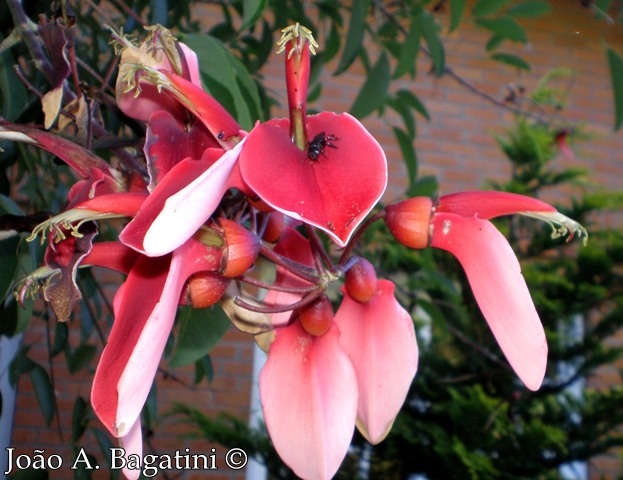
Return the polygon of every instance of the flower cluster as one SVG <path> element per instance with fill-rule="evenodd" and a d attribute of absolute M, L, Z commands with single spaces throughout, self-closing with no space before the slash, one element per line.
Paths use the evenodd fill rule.
<path fill-rule="evenodd" d="M 297 24 L 283 30 L 278 46 L 285 56 L 289 118 L 271 119 L 247 131 L 201 86 L 196 54 L 161 27 L 150 27 L 147 40 L 138 47 L 117 35 L 121 59 L 117 84 L 117 103 L 126 115 L 147 123 L 145 142 L 146 176 L 137 171 L 123 174 L 89 151 L 49 133 L 22 126 L 0 124 L 0 137 L 31 143 L 55 153 L 73 167 L 80 179 L 70 190 L 67 209 L 39 226 L 32 234 L 49 240 L 43 266 L 26 279 L 16 293 L 21 298 L 40 282 L 59 320 L 67 319 L 80 295 L 74 279 L 79 265 L 103 266 L 128 275 L 114 297 L 114 323 L 94 377 L 91 400 L 96 415 L 129 452 L 140 454 L 142 447 L 140 416 L 180 304 L 201 308 L 219 303 L 236 326 L 252 333 L 269 355 L 260 377 L 260 395 L 267 429 L 280 456 L 302 478 L 331 478 L 347 453 L 355 426 L 373 444 L 383 440 L 400 410 L 417 369 L 418 349 L 411 315 L 397 302 L 392 281 L 378 279 L 370 261 L 350 254 L 361 232 L 374 221 L 383 221 L 398 242 L 415 249 L 432 247 L 450 251 L 461 262 L 482 312 L 507 359 L 527 387 L 536 390 L 545 375 L 547 347 L 544 331 L 510 245 L 488 219 L 517 212 L 544 219 L 554 225 L 556 235 L 587 233 L 545 202 L 518 195 L 496 192 L 464 192 L 433 199 L 418 197 L 390 205 L 370 216 L 387 185 L 387 162 L 383 149 L 358 120 L 346 113 L 323 112 L 308 116 L 306 106 L 311 56 L 317 46 L 309 30 Z M 98 221 L 116 217 L 129 219 L 115 242 L 95 242 Z M 272 269 L 274 281 L 266 284 L 264 269 Z M 126 471 L 128 478 L 136 478 L 137 471 Z"/>

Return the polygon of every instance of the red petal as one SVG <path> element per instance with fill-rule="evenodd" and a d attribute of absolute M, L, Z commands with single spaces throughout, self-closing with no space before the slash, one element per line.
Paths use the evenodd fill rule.
<path fill-rule="evenodd" d="M 133 220 L 124 228 L 119 237 L 122 242 L 140 252 L 144 253 L 145 249 L 143 243 L 146 235 L 154 222 L 165 207 L 167 200 L 190 185 L 208 171 L 214 162 L 223 152 L 219 149 L 209 149 L 201 160 L 196 160 L 189 158 L 183 160 L 173 167 L 169 172 L 160 182 L 144 202 Z M 191 236 L 189 235 L 175 246 L 177 247 Z M 169 228 L 172 232 L 176 227 L 170 224 Z M 163 253 L 173 251 L 174 247 Z M 209 200 L 211 196 L 203 195 Z M 197 229 L 195 228 L 191 234 Z"/>
<path fill-rule="evenodd" d="M 338 344 L 339 332 L 335 324 L 328 333 L 320 337 L 313 337 L 303 331 L 299 323 L 295 322 L 291 326 L 277 330 L 275 340 L 271 345 L 267 361 L 260 375 L 259 386 L 265 422 L 274 445 L 281 458 L 299 477 L 311 479 L 329 479 L 334 475 L 348 451 L 355 423 L 358 392 L 355 373 L 349 359 Z"/>
<path fill-rule="evenodd" d="M 173 97 L 201 120 L 215 138 L 219 139 L 224 147 L 230 148 L 229 140 L 230 138 L 239 136 L 241 127 L 225 108 L 208 93 L 199 86 L 170 71 L 160 71 L 170 80 L 172 87 L 164 90 Z"/>
<path fill-rule="evenodd" d="M 257 126 L 248 135 L 246 145 L 240 156 L 240 169 L 244 180 L 266 203 L 285 214 L 322 229 L 328 233 L 338 245 L 344 246 L 359 224 L 379 200 L 385 189 L 387 181 L 387 167 L 384 152 L 376 141 L 355 118 L 345 113 L 340 115 L 329 112 L 307 117 L 309 139 L 322 132 L 338 138 L 332 142 L 337 148 L 327 146 L 316 161 L 309 160 L 307 151 L 302 151 L 293 144 L 290 138 L 288 120 L 271 121 Z"/>
<path fill-rule="evenodd" d="M 32 144 L 49 152 L 56 155 L 71 167 L 81 178 L 88 178 L 93 169 L 99 169 L 105 172 L 109 172 L 109 166 L 107 162 L 83 147 L 71 141 L 54 134 L 33 128 L 0 120 L 0 139 L 4 140 L 15 141 Z"/>
<path fill-rule="evenodd" d="M 76 204 L 74 208 L 82 210 L 87 210 L 107 214 L 115 214 L 130 217 L 134 217 L 148 198 L 147 193 L 111 193 L 113 194 L 101 195 Z"/>
<path fill-rule="evenodd" d="M 153 192 L 139 214 L 122 232 L 120 238 L 123 242 L 150 256 L 164 255 L 178 247 L 186 241 L 208 220 L 220 203 L 225 192 L 232 187 L 239 186 L 237 171 L 238 156 L 244 140 L 233 149 L 225 152 L 215 149 L 206 152 L 215 152 L 221 157 L 207 168 L 203 161 L 184 161 L 177 165 Z M 194 165 L 189 162 L 199 162 L 203 165 Z"/>
<path fill-rule="evenodd" d="M 476 216 L 482 219 L 488 219 L 500 216 L 520 213 L 521 212 L 555 212 L 556 210 L 553 206 L 534 198 L 518 194 L 498 191 L 466 191 L 442 196 L 439 200 L 439 204 L 435 207 L 435 211 L 453 213 L 467 217 L 471 217 Z"/>
<path fill-rule="evenodd" d="M 218 143 L 201 122 L 194 122 L 192 127 L 188 131 L 169 113 L 165 111 L 158 111 L 150 116 L 144 149 L 151 181 L 150 186 L 151 191 L 174 166 L 185 158 L 201 159 L 205 151 L 209 148 L 221 148 Z"/>
<path fill-rule="evenodd" d="M 448 213 L 435 213 L 433 220 L 432 246 L 449 251 L 457 257 L 464 269 L 477 302 L 497 341 L 512 367 L 529 389 L 535 390 L 540 387 L 545 373 L 547 360 L 547 345 L 543 327 L 533 303 L 516 257 L 504 236 L 488 221 L 475 218 L 468 218 Z"/>
<path fill-rule="evenodd" d="M 114 299 L 115 321 L 95 374 L 91 396 L 93 408 L 106 427 L 116 436 L 125 436 L 136 422 L 148 394 L 172 326 L 183 286 L 190 275 L 200 271 L 217 271 L 220 264 L 220 253 L 193 240 L 185 244 L 171 255 L 157 258 L 139 257 L 126 280 Z"/>
<path fill-rule="evenodd" d="M 360 303 L 346 294 L 335 316 L 335 321 L 341 332 L 339 344 L 349 357 L 355 369 L 359 391 L 358 414 L 358 425 L 362 434 L 374 445 L 384 439 L 403 404 L 417 369 L 418 361 L 418 350 L 413 322 L 409 314 L 396 300 L 394 294 L 394 285 L 386 280 L 379 280 L 377 290 L 373 298 L 365 303 Z"/>
<path fill-rule="evenodd" d="M 91 250 L 87 256 L 82 260 L 82 265 L 99 266 L 107 268 L 126 274 L 128 274 L 136 261 L 139 257 L 139 253 L 118 241 L 112 241 L 108 242 L 100 242 L 93 245 Z"/>

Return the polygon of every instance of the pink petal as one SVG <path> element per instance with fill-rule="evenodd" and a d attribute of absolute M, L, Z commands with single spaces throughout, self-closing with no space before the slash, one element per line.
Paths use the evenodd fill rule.
<path fill-rule="evenodd" d="M 368 303 L 360 303 L 353 299 L 343 290 L 345 294 L 341 304 L 335 316 L 335 321 L 341 332 L 339 339 L 340 346 L 350 359 L 355 369 L 359 390 L 358 415 L 358 426 L 361 432 L 373 445 L 383 440 L 389 432 L 395 418 L 404 402 L 416 372 L 418 363 L 418 350 L 413 322 L 410 315 L 395 299 L 393 283 L 386 280 L 379 280 L 377 290 L 373 298 Z"/>
<path fill-rule="evenodd" d="M 534 198 L 518 194 L 498 191 L 467 191 L 442 196 L 439 200 L 439 204 L 435 207 L 435 211 L 453 213 L 467 217 L 477 216 L 483 219 L 488 219 L 500 216 L 514 214 L 522 212 L 555 212 L 556 210 L 553 206 Z"/>
<path fill-rule="evenodd" d="M 124 450 L 124 458 L 128 459 L 130 455 L 135 455 L 139 458 L 143 458 L 142 433 L 140 416 L 138 417 L 133 425 L 125 436 L 119 438 L 120 447 Z M 138 480 L 141 473 L 141 469 L 129 469 L 125 466 L 122 470 L 125 477 L 129 480 Z"/>
<path fill-rule="evenodd" d="M 210 149 L 205 151 L 202 159 L 196 160 L 189 158 L 183 160 L 176 165 L 161 179 L 156 187 L 141 206 L 140 210 L 129 224 L 124 228 L 119 237 L 122 242 L 140 252 L 145 253 L 144 240 L 147 233 L 156 219 L 161 213 L 169 198 L 182 191 L 196 180 L 206 174 L 222 154 L 222 149 Z M 183 243 L 190 235 L 179 243 Z M 174 246 L 165 253 L 172 251 Z"/>
<path fill-rule="evenodd" d="M 182 288 L 189 276 L 199 271 L 216 271 L 220 264 L 220 253 L 193 240 L 185 244 L 170 256 L 154 258 L 140 257 L 136 262 L 123 286 L 119 291 L 114 301 L 115 321 L 95 374 L 91 398 L 93 408 L 104 424 L 116 437 L 125 436 L 136 421 L 147 397 L 174 320 Z"/>
<path fill-rule="evenodd" d="M 277 330 L 275 340 L 271 345 L 267 361 L 260 375 L 259 386 L 265 422 L 274 445 L 281 458 L 300 477 L 310 479 L 329 479 L 336 473 L 348 450 L 352 436 L 356 415 L 358 393 L 355 373 L 349 359 L 341 349 L 338 342 L 339 332 L 335 324 L 325 336 L 313 337 L 303 331 L 300 323 L 296 322 L 290 326 Z"/>
<path fill-rule="evenodd" d="M 244 181 L 263 200 L 278 211 L 324 230 L 338 245 L 345 246 L 355 229 L 379 200 L 385 189 L 387 181 L 387 167 L 384 152 L 376 141 L 355 118 L 345 113 L 339 115 L 328 111 L 308 117 L 307 131 L 309 140 L 322 131 L 339 139 L 331 142 L 338 148 L 326 147 L 316 162 L 309 160 L 307 152 L 299 149 L 291 141 L 288 120 L 277 120 L 258 125 L 248 134 L 246 146 L 240 155 L 240 169 Z"/>
<path fill-rule="evenodd" d="M 191 237 L 208 219 L 218 206 L 225 192 L 235 184 L 234 178 L 239 154 L 244 143 L 244 139 L 232 150 L 226 152 L 214 163 L 182 188 L 171 194 L 174 188 L 170 188 L 168 178 L 172 178 L 171 183 L 177 187 L 182 181 L 192 177 L 197 171 L 196 167 L 191 169 L 192 174 L 184 173 L 185 177 L 177 180 L 180 168 L 184 162 L 175 167 L 150 197 L 156 196 L 153 203 L 147 203 L 139 215 L 144 212 L 144 219 L 138 217 L 125 228 L 120 237 L 123 242 L 150 256 L 164 255 L 178 247 Z"/>
<path fill-rule="evenodd" d="M 117 104 L 126 115 L 147 123 L 153 113 L 159 111 L 167 111 L 182 123 L 188 119 L 187 110 L 174 99 L 162 92 L 160 87 L 154 84 L 139 71 L 132 73 L 133 69 L 143 65 L 156 69 L 175 70 L 167 55 L 160 51 L 161 55 L 153 55 L 160 47 L 152 48 L 158 40 L 151 39 L 136 47 L 125 47 L 121 54 L 119 72 L 115 88 Z M 201 85 L 197 56 L 189 47 L 176 41 L 180 55 L 181 65 L 183 75 L 196 85 Z M 135 89 L 128 89 L 128 77 L 134 76 L 140 87 L 138 97 Z"/>
<path fill-rule="evenodd" d="M 545 373 L 547 360 L 547 345 L 544 331 L 521 271 L 517 258 L 503 235 L 488 221 L 475 218 L 468 218 L 449 213 L 435 213 L 432 221 L 433 229 L 431 246 L 449 251 L 457 257 L 464 269 L 477 302 L 497 341 L 514 370 L 529 389 L 535 390 L 540 387 Z"/>

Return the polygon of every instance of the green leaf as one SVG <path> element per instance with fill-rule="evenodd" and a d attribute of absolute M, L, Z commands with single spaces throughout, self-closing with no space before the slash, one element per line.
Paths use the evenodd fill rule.
<path fill-rule="evenodd" d="M 618 130 L 623 124 L 623 60 L 619 54 L 609 47 L 607 49 L 607 55 L 610 69 L 615 111 L 615 116 L 614 131 Z"/>
<path fill-rule="evenodd" d="M 242 9 L 243 7 L 243 14 L 242 25 L 240 30 L 244 30 L 254 24 L 261 15 L 266 6 L 267 0 L 243 0 Z"/>
<path fill-rule="evenodd" d="M 480 18 L 475 20 L 476 24 L 491 31 L 495 34 L 513 41 L 524 43 L 527 43 L 527 35 L 525 29 L 515 20 L 511 17 L 506 15 L 495 18 Z"/>
<path fill-rule="evenodd" d="M 523 70 L 530 71 L 531 67 L 529 63 L 517 56 L 512 54 L 502 53 L 495 53 L 489 57 L 494 60 Z"/>
<path fill-rule="evenodd" d="M 434 197 L 438 195 L 439 189 L 437 178 L 434 176 L 424 176 L 419 178 L 412 187 L 408 189 L 408 196 L 412 197 L 421 196 Z"/>
<path fill-rule="evenodd" d="M 149 13 L 150 11 L 149 21 L 151 25 L 159 24 L 164 26 L 168 26 L 168 13 L 169 9 L 167 0 L 150 0 L 150 4 Z"/>
<path fill-rule="evenodd" d="M 47 371 L 40 365 L 35 363 L 30 373 L 30 378 L 33 385 L 34 391 L 42 413 L 44 417 L 46 426 L 50 425 L 54 415 L 55 405 L 54 395 L 52 385 Z"/>
<path fill-rule="evenodd" d="M 415 137 L 416 133 L 416 127 L 415 118 L 411 106 L 405 102 L 400 100 L 401 99 L 397 96 L 388 100 L 388 105 L 392 108 L 401 116 L 408 133 L 411 137 Z"/>
<path fill-rule="evenodd" d="M 486 43 L 485 48 L 486 51 L 489 52 L 495 49 L 499 46 L 506 40 L 504 37 L 497 34 L 493 34 Z"/>
<path fill-rule="evenodd" d="M 89 430 L 95 437 L 103 457 L 104 458 L 109 469 L 112 467 L 112 461 L 110 453 L 112 448 L 113 448 L 117 445 L 113 444 L 108 433 L 98 428 L 93 428 Z"/>
<path fill-rule="evenodd" d="M 21 241 L 19 235 L 2 241 L 0 241 L 0 273 L 0 300 L 4 300 L 10 293 L 17 272 L 18 262 L 18 257 L 19 245 Z"/>
<path fill-rule="evenodd" d="M 426 11 L 422 10 L 417 16 L 422 34 L 428 47 L 435 71 L 436 76 L 439 77 L 444 73 L 445 67 L 445 52 L 443 44 L 439 35 L 439 27 L 433 15 Z"/>
<path fill-rule="evenodd" d="M 451 13 L 450 14 L 450 21 L 449 32 L 453 32 L 459 25 L 462 19 L 466 4 L 466 0 L 450 0 Z"/>
<path fill-rule="evenodd" d="M 169 363 L 170 366 L 174 367 L 186 365 L 194 362 L 208 354 L 226 332 L 230 325 L 229 319 L 219 306 L 206 309 L 182 308 L 180 316 L 180 327 L 176 345 Z"/>
<path fill-rule="evenodd" d="M 370 4 L 370 0 L 358 0 L 353 3 L 349 26 L 346 35 L 346 39 L 344 49 L 337 68 L 334 75 L 337 75 L 343 72 L 349 67 L 361 50 L 364 31 L 366 26 L 366 18 L 368 10 Z"/>
<path fill-rule="evenodd" d="M 517 4 L 508 9 L 507 14 L 514 17 L 529 18 L 535 18 L 548 13 L 552 10 L 552 8 L 549 2 L 542 0 L 527 0 Z"/>
<path fill-rule="evenodd" d="M 63 351 L 68 344 L 68 327 L 66 322 L 56 322 L 54 326 L 54 339 L 51 350 L 51 356 L 55 356 Z"/>
<path fill-rule="evenodd" d="M 411 106 L 415 110 L 419 113 L 425 118 L 430 121 L 430 115 L 426 107 L 416 95 L 410 91 L 406 90 L 401 90 L 396 93 L 399 100 Z"/>
<path fill-rule="evenodd" d="M 35 368 L 35 363 L 28 357 L 28 353 L 29 347 L 27 346 L 21 348 L 19 352 L 16 354 L 11 362 L 9 372 L 9 380 L 12 387 L 15 387 L 18 378 L 23 374 L 29 373 Z"/>
<path fill-rule="evenodd" d="M 12 54 L 8 51 L 2 51 L 0 55 L 0 116 L 10 121 L 14 121 L 19 115 L 28 103 L 28 99 L 25 87 L 23 83 L 17 76 L 12 66 L 17 63 Z"/>
<path fill-rule="evenodd" d="M 67 365 L 69 370 L 72 374 L 77 372 L 86 367 L 91 360 L 94 356 L 96 352 L 96 348 L 94 345 L 86 344 L 82 344 L 75 349 L 72 353 L 68 355 L 67 360 Z"/>
<path fill-rule="evenodd" d="M 72 417 L 72 443 L 76 443 L 81 438 L 85 431 L 89 421 L 89 417 L 88 415 L 89 411 L 87 402 L 80 396 L 77 396 L 74 405 Z"/>
<path fill-rule="evenodd" d="M 330 31 L 328 36 L 326 40 L 323 52 L 326 63 L 333 58 L 339 51 L 341 43 L 341 36 L 335 23 L 332 23 Z"/>
<path fill-rule="evenodd" d="M 476 17 L 481 16 L 487 16 L 495 13 L 501 9 L 510 0 L 480 0 L 472 7 L 471 14 Z"/>
<path fill-rule="evenodd" d="M 415 75 L 416 67 L 416 61 L 419 49 L 421 34 L 420 26 L 417 17 L 413 17 L 411 23 L 409 31 L 405 40 L 401 45 L 400 55 L 398 59 L 398 63 L 394 72 L 393 78 L 398 78 L 407 72 L 411 72 L 412 79 Z"/>
<path fill-rule="evenodd" d="M 399 145 L 408 174 L 408 181 L 410 186 L 413 185 L 417 176 L 417 159 L 415 150 L 413 146 L 413 137 L 401 129 L 394 127 L 393 130 Z"/>
<path fill-rule="evenodd" d="M 214 378 L 214 371 L 210 355 L 206 355 L 195 362 L 195 373 L 194 384 L 199 384 L 204 377 L 206 378 L 208 383 L 212 382 Z"/>
<path fill-rule="evenodd" d="M 376 109 L 384 105 L 390 82 L 390 66 L 386 54 L 382 53 L 374 66 L 368 73 L 367 77 L 352 106 L 350 109 L 350 113 L 357 118 L 362 118 L 366 116 Z"/>
<path fill-rule="evenodd" d="M 25 215 L 21 209 L 17 203 L 9 197 L 3 194 L 0 194 L 0 213 L 6 213 L 14 215 Z"/>
<path fill-rule="evenodd" d="M 250 129 L 258 118 L 258 112 L 262 111 L 255 83 L 245 68 L 240 65 L 240 61 L 234 57 L 221 41 L 209 35 L 201 34 L 190 34 L 183 37 L 183 41 L 196 52 L 199 60 L 200 70 L 206 88 L 229 112 L 241 125 L 245 129 Z"/>

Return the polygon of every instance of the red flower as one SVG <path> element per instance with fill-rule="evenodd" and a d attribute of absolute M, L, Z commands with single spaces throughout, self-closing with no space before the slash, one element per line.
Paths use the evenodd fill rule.
<path fill-rule="evenodd" d="M 586 235 L 586 231 L 579 225 L 556 211 L 554 207 L 536 199 L 506 192 L 488 192 L 474 191 L 442 196 L 435 205 L 427 198 L 413 198 L 387 207 L 385 220 L 392 234 L 402 243 L 413 248 L 435 247 L 446 250 L 457 257 L 464 269 L 477 302 L 496 339 L 514 370 L 528 388 L 535 390 L 540 387 L 545 373 L 547 357 L 547 345 L 544 331 L 529 292 L 516 257 L 507 241 L 488 219 L 503 215 L 518 213 L 542 219 L 554 226 L 554 236 L 571 235 Z"/>
<path fill-rule="evenodd" d="M 273 324 L 277 327 L 268 352 L 268 359 L 260 375 L 260 394 L 266 425 L 274 445 L 282 459 L 302 478 L 330 478 L 335 474 L 347 452 L 352 437 L 354 424 L 371 443 L 378 443 L 386 436 L 406 396 L 417 368 L 418 351 L 412 319 L 395 299 L 393 283 L 381 279 L 373 297 L 366 303 L 355 301 L 343 288 L 344 298 L 327 332 L 319 335 L 309 333 L 295 311 L 273 315 Z M 309 242 L 292 229 L 285 229 L 274 251 L 310 268 L 314 264 Z M 309 286 L 308 282 L 280 267 L 277 273 L 276 286 L 294 289 Z M 265 301 L 270 304 L 287 305 L 300 300 L 301 296 L 287 291 L 271 290 Z"/>

